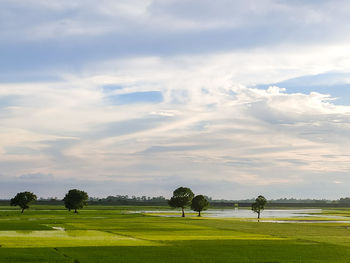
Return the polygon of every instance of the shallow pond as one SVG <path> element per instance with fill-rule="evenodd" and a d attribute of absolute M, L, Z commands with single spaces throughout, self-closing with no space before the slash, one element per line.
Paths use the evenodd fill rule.
<path fill-rule="evenodd" d="M 305 217 L 320 216 L 318 215 L 312 215 L 316 213 L 318 214 L 323 212 L 321 209 L 288 209 L 284 210 L 280 209 L 268 209 L 261 212 L 261 217 L 266 218 L 282 218 L 301 217 Z M 209 217 L 223 217 L 246 218 L 256 218 L 258 215 L 249 209 L 224 209 L 220 210 L 211 210 L 205 211 L 205 215 Z"/>
<path fill-rule="evenodd" d="M 312 223 L 316 222 L 319 223 L 323 222 L 344 223 L 349 223 L 350 218 L 338 216 L 322 215 L 322 209 L 268 209 L 261 212 L 262 221 L 266 222 L 287 223 Z M 206 211 L 202 212 L 202 217 L 223 218 L 237 218 L 252 219 L 256 219 L 257 214 L 249 209 L 211 209 Z M 166 211 L 137 211 L 140 213 L 169 217 L 181 217 L 181 211 L 168 210 Z M 192 211 L 185 211 L 188 216 L 193 216 L 196 214 Z M 285 218 L 295 218 L 295 220 L 279 220 Z M 316 220 L 312 220 L 313 217 Z M 305 220 L 300 219 L 304 218 Z"/>

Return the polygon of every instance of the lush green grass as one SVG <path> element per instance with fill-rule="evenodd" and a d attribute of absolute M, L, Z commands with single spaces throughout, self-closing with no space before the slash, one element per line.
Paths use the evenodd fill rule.
<path fill-rule="evenodd" d="M 350 222 L 345 224 L 333 223 L 315 224 L 311 223 L 303 224 L 284 224 L 243 221 L 236 219 L 223 219 L 190 217 L 182 218 L 152 216 L 127 212 L 133 210 L 163 210 L 169 208 L 163 207 L 128 207 L 96 206 L 81 210 L 79 214 L 70 213 L 59 206 L 35 206 L 23 214 L 8 207 L 0 207 L 0 262 L 178 262 L 299 262 L 350 262 Z M 343 209 L 325 212 L 330 215 L 339 214 L 350 214 L 350 210 Z"/>

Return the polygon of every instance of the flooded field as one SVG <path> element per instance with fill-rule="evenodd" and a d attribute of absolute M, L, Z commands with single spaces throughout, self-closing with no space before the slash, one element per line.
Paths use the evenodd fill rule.
<path fill-rule="evenodd" d="M 322 214 L 323 210 L 321 209 L 268 209 L 263 211 L 261 215 L 261 221 L 267 222 L 282 223 L 324 223 L 328 222 L 337 223 L 350 223 L 350 218 L 345 216 L 327 215 Z M 201 217 L 220 218 L 233 218 L 252 219 L 256 219 L 257 215 L 249 209 L 210 209 L 203 212 Z M 155 215 L 165 217 L 179 217 L 182 215 L 177 211 L 172 210 L 160 211 L 135 211 L 133 212 L 151 215 Z M 188 210 L 187 215 L 190 216 L 195 216 L 196 214 Z"/>
<path fill-rule="evenodd" d="M 204 212 L 202 217 L 197 217 L 197 213 L 186 210 L 186 217 L 182 219 L 180 210 L 171 210 L 166 207 L 106 206 L 91 206 L 76 213 L 61 210 L 62 206 L 43 207 L 35 206 L 23 214 L 18 210 L 10 210 L 7 206 L 0 210 L 0 262 L 27 262 L 88 263 L 141 262 L 146 263 L 175 262 L 195 263 L 200 262 L 241 263 L 262 262 L 303 262 L 318 263 L 323 262 L 348 263 L 350 256 L 350 208 L 330 209 L 267 209 L 262 214 L 262 219 L 258 222 L 254 213 L 248 209 L 210 209 Z M 183 256 L 183 260 L 179 260 L 178 254 Z"/>

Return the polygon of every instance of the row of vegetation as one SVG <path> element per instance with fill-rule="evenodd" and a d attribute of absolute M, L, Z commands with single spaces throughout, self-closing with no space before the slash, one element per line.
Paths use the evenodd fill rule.
<path fill-rule="evenodd" d="M 204 195 L 197 195 L 195 196 L 191 189 L 186 187 L 178 187 L 173 193 L 173 195 L 168 202 L 169 206 L 176 208 L 181 208 L 182 212 L 182 217 L 185 217 L 184 209 L 190 206 L 192 210 L 198 212 L 198 216 L 201 216 L 201 212 L 205 210 L 209 207 L 209 202 Z M 73 189 L 68 191 L 63 200 L 65 206 L 69 211 L 73 210 L 76 214 L 78 209 L 82 209 L 87 203 L 89 197 L 87 193 L 83 191 L 77 189 Z M 23 213 L 25 209 L 29 209 L 29 204 L 37 200 L 37 196 L 34 193 L 26 191 L 27 192 L 23 192 L 17 193 L 15 197 L 11 199 L 10 204 L 13 206 L 18 206 L 22 209 L 20 213 Z M 252 210 L 258 214 L 258 218 L 260 218 L 261 211 L 263 211 L 267 201 L 264 196 L 259 196 L 252 205 Z"/>
<path fill-rule="evenodd" d="M 89 196 L 88 203 L 90 205 L 110 205 L 145 206 L 166 206 L 168 203 L 168 199 L 162 196 L 139 196 L 119 195 L 111 196 L 111 195 L 103 198 L 93 197 Z M 285 198 L 281 198 L 277 199 L 269 199 L 267 204 L 271 207 L 346 207 L 350 207 L 350 198 L 341 198 L 337 200 L 315 199 L 307 199 Z M 251 207 L 252 203 L 254 203 L 256 198 L 232 200 L 222 199 L 212 199 L 211 197 L 204 195 L 205 199 L 208 200 L 211 207 Z M 45 198 L 41 197 L 37 199 L 37 204 L 48 205 L 63 205 L 62 199 L 55 197 L 51 197 Z M 0 206 L 8 204 L 9 200 L 1 199 L 0 202 Z"/>

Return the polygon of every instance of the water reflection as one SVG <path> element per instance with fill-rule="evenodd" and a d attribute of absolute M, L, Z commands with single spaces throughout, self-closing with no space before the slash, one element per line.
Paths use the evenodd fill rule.
<path fill-rule="evenodd" d="M 262 217 L 261 222 L 288 223 L 325 223 L 329 222 L 336 223 L 350 223 L 349 218 L 340 216 L 326 215 L 322 215 L 322 209 L 267 209 L 262 212 L 261 217 Z M 257 214 L 249 209 L 212 209 L 202 212 L 202 217 L 221 218 L 240 218 L 245 219 L 252 220 L 257 218 Z M 180 217 L 181 213 L 179 211 L 171 210 L 163 211 L 137 211 L 137 213 L 141 213 L 160 216 L 169 217 Z M 197 215 L 190 211 L 186 211 L 188 216 L 194 216 Z M 291 219 L 295 218 L 295 220 Z"/>
<path fill-rule="evenodd" d="M 294 210 L 288 209 L 284 210 L 280 209 L 269 209 L 263 211 L 261 215 L 262 218 L 279 218 L 302 217 L 309 217 L 316 216 L 312 214 L 318 214 L 322 213 L 322 209 L 292 209 Z M 212 217 L 221 217 L 226 218 L 224 217 L 243 218 L 256 218 L 257 214 L 252 211 L 248 209 L 224 209 L 220 210 L 216 209 L 217 210 L 211 210 L 205 211 L 205 216 Z M 318 216 L 320 215 L 315 215 Z"/>

